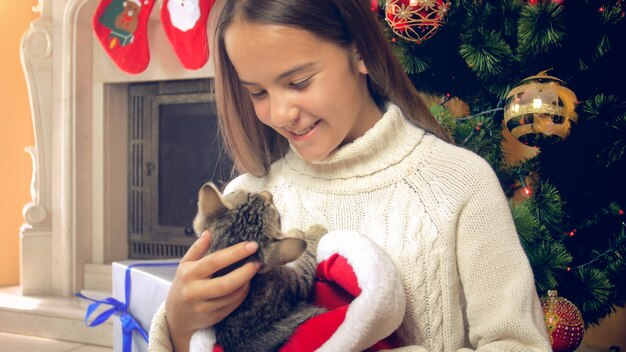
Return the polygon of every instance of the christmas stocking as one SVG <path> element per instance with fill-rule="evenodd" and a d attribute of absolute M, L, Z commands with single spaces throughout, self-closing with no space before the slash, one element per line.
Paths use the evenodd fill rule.
<path fill-rule="evenodd" d="M 150 13 L 156 0 L 101 0 L 93 18 L 93 30 L 105 50 L 117 66 L 124 71 L 135 75 L 145 70 L 148 65 L 150 57 L 147 35 L 147 26 Z"/>
<path fill-rule="evenodd" d="M 307 320 L 298 327 L 287 342 L 280 348 L 278 352 L 347 351 L 375 351 L 402 346 L 394 332 L 400 325 L 404 317 L 405 299 L 402 282 L 393 262 L 387 253 L 366 237 L 351 231 L 331 231 L 320 240 L 318 247 L 316 281 L 314 288 L 314 300 L 316 305 L 326 308 L 328 311 Z M 215 336 L 212 329 L 196 330 L 190 345 L 190 352 L 213 351 L 211 352 L 224 352 L 220 346 L 215 345 Z"/>
<path fill-rule="evenodd" d="M 161 17 L 162 23 L 169 40 L 173 47 L 175 52 L 183 66 L 188 69 L 199 69 L 208 61 L 209 49 L 207 35 L 207 23 L 209 14 L 215 0 L 164 0 L 161 12 Z"/>

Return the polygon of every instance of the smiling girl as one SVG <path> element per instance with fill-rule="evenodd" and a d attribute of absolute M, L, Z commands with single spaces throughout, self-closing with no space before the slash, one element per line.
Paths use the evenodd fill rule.
<path fill-rule="evenodd" d="M 219 5 L 214 37 L 215 91 L 222 135 L 241 175 L 229 184 L 225 193 L 241 188 L 251 191 L 270 190 L 283 219 L 283 228 L 306 228 L 312 224 L 321 224 L 329 230 L 354 230 L 373 240 L 391 256 L 401 273 L 408 307 L 398 334 L 406 351 L 551 351 L 530 267 L 515 230 L 506 199 L 490 166 L 475 154 L 450 144 L 451 140 L 426 107 L 392 53 L 367 0 L 227 0 Z M 223 277 L 213 278 L 211 274 L 255 252 L 256 244 L 240 244 L 203 257 L 210 244 L 210 233 L 205 233 L 182 259 L 165 304 L 155 316 L 150 334 L 150 350 L 187 351 L 192 331 L 214 325 L 239 306 L 247 292 L 249 281 L 259 268 L 251 262 Z"/>

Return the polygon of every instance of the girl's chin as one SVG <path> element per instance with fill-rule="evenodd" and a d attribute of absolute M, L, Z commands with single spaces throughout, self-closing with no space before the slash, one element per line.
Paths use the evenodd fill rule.
<path fill-rule="evenodd" d="M 312 151 L 304 149 L 298 148 L 297 147 L 295 148 L 299 156 L 306 161 L 311 162 L 317 162 L 321 161 L 325 158 L 326 158 L 329 153 L 330 155 L 330 152 L 323 152 L 321 153 L 317 151 Z"/>

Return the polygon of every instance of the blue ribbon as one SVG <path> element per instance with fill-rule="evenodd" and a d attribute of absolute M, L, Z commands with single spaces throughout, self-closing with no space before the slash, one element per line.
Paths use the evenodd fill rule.
<path fill-rule="evenodd" d="M 115 314 L 119 315 L 122 324 L 123 340 L 123 352 L 131 352 L 132 344 L 132 335 L 133 331 L 137 331 L 146 343 L 148 342 L 148 334 L 138 321 L 129 313 L 131 285 L 131 269 L 134 267 L 148 267 L 171 266 L 177 266 L 179 262 L 172 262 L 170 263 L 138 263 L 129 265 L 126 269 L 125 274 L 125 303 L 122 302 L 112 297 L 105 298 L 104 300 L 97 300 L 87 297 L 80 293 L 75 293 L 75 296 L 94 302 L 88 306 L 84 320 L 86 326 L 91 327 L 97 326 L 108 320 L 110 316 Z M 101 304 L 110 305 L 111 308 L 101 313 L 92 320 L 94 321 L 89 322 L 90 317 Z"/>

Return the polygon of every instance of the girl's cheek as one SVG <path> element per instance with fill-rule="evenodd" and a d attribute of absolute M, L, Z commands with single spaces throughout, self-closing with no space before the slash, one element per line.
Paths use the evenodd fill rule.
<path fill-rule="evenodd" d="M 270 117 L 270 111 L 269 104 L 265 102 L 268 99 L 262 99 L 264 100 L 260 101 L 253 102 L 254 109 L 257 116 L 264 124 L 269 124 L 271 120 Z"/>

